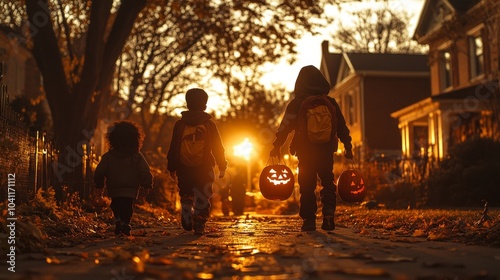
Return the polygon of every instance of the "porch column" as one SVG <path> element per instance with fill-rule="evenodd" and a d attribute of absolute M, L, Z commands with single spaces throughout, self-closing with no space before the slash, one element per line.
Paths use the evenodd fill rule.
<path fill-rule="evenodd" d="M 443 127 L 442 117 L 441 110 L 437 110 L 436 112 L 437 132 L 437 143 L 438 155 L 437 155 L 439 160 L 442 160 L 444 156 L 444 143 L 445 143 L 444 139 L 444 135 L 448 135 L 448 130 L 445 131 Z"/>
<path fill-rule="evenodd" d="M 428 156 L 431 156 L 435 158 L 438 158 L 438 154 L 437 143 L 436 138 L 437 140 L 437 127 L 435 119 L 435 114 L 431 112 L 431 113 L 428 114 L 428 151 L 427 149 Z"/>
<path fill-rule="evenodd" d="M 410 139 L 410 131 L 409 127 L 408 122 L 402 122 L 399 124 L 400 132 L 401 130 L 402 149 L 402 153 L 404 157 L 409 157 L 411 156 Z"/>

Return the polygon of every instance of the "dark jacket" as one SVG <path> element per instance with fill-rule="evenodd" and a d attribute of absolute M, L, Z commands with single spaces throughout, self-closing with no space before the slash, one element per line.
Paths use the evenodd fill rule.
<path fill-rule="evenodd" d="M 152 188 L 153 178 L 148 164 L 142 153 L 138 152 L 131 155 L 119 152 L 112 149 L 103 155 L 101 160 L 95 170 L 94 175 L 94 179 L 95 187 L 99 189 L 104 187 L 106 184 L 108 195 L 111 197 L 122 197 L 137 198 L 139 189 L 141 187 L 148 189 Z"/>
<path fill-rule="evenodd" d="M 297 129 L 298 125 L 298 120 L 297 118 L 301 104 L 308 96 L 315 95 L 327 95 L 331 87 L 319 70 L 313 66 L 305 66 L 300 71 L 296 81 L 294 90 L 295 98 L 287 105 L 284 116 L 276 134 L 276 139 L 273 144 L 274 147 L 281 147 L 287 139 L 288 134 Z M 337 136 L 344 145 L 347 151 L 352 149 L 350 132 L 347 126 L 343 115 L 338 104 L 334 98 L 328 97 L 335 108 L 337 121 Z M 337 143 L 332 143 L 308 145 L 302 144 L 298 138 L 298 133 L 295 133 L 292 142 L 291 153 L 295 154 L 295 149 L 298 155 L 317 150 L 321 152 L 327 150 L 335 153 Z"/>
<path fill-rule="evenodd" d="M 181 113 L 182 115 L 181 120 L 177 121 L 174 127 L 169 151 L 167 157 L 168 162 L 167 169 L 171 172 L 177 171 L 178 169 L 184 167 L 180 161 L 180 149 L 184 124 L 197 125 L 204 124 L 210 137 L 209 141 L 209 147 L 206 151 L 206 164 L 212 167 L 214 167 L 216 163 L 220 171 L 226 170 L 227 166 L 227 162 L 225 158 L 225 152 L 219 132 L 215 123 L 211 119 L 210 115 L 203 111 L 188 110 Z"/>

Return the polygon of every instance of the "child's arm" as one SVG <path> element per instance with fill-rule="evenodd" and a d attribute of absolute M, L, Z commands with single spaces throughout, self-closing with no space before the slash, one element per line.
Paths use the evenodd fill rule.
<path fill-rule="evenodd" d="M 178 164 L 178 158 L 180 147 L 180 142 L 181 140 L 179 136 L 179 132 L 181 123 L 180 121 L 177 121 L 175 125 L 172 133 L 172 137 L 169 149 L 167 156 L 167 168 L 170 172 L 174 172 L 177 170 Z"/>
<path fill-rule="evenodd" d="M 139 153 L 140 158 L 138 168 L 139 168 L 140 180 L 141 187 L 145 189 L 152 189 L 153 185 L 153 176 L 150 169 L 149 165 L 144 157 L 142 153 Z"/>
<path fill-rule="evenodd" d="M 225 171 L 227 167 L 227 162 L 225 156 L 225 151 L 219 132 L 215 123 L 212 123 L 213 127 L 212 132 L 211 130 L 212 140 L 212 152 L 215 158 L 219 171 L 221 172 L 219 177 L 223 177 L 225 173 Z"/>
<path fill-rule="evenodd" d="M 107 172 L 108 161 L 108 157 L 107 154 L 104 154 L 101 159 L 94 172 L 94 182 L 97 193 L 98 191 L 101 195 L 103 192 L 105 183 L 105 179 Z"/>

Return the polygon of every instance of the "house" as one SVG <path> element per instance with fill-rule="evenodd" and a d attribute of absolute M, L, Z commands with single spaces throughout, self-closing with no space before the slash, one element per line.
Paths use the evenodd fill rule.
<path fill-rule="evenodd" d="M 364 161 L 384 157 L 397 157 L 401 155 L 402 146 L 397 121 L 390 116 L 392 112 L 406 107 L 430 95 L 430 89 L 429 70 L 426 56 L 418 54 L 362 53 L 330 53 L 328 49 L 328 41 L 322 43 L 322 58 L 320 70 L 331 85 L 330 96 L 335 98 L 339 104 L 351 133 L 353 148 L 356 159 Z"/>
<path fill-rule="evenodd" d="M 41 95 L 41 75 L 34 59 L 30 51 L 24 46 L 22 37 L 16 36 L 14 31 L 8 29 L 3 26 L 0 30 L 0 62 L 3 62 L 3 76 L 2 80 L 3 84 L 7 85 L 11 102 L 16 97 L 23 96 L 31 99 L 36 98 Z"/>
<path fill-rule="evenodd" d="M 401 131 L 403 156 L 409 157 L 419 153 L 432 159 L 441 160 L 446 156 L 450 147 L 471 137 L 498 137 L 498 98 L 499 52 L 500 0 L 426 0 L 415 31 L 414 37 L 418 42 L 429 46 L 430 87 L 432 93 L 427 97 L 404 108 L 395 111 L 390 115 L 397 119 Z"/>

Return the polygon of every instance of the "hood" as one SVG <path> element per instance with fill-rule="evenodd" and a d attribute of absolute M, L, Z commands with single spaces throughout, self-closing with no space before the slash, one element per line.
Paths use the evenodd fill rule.
<path fill-rule="evenodd" d="M 207 113 L 203 111 L 187 110 L 189 111 L 185 111 L 181 112 L 182 115 L 181 120 L 182 120 L 188 124 L 193 125 L 201 124 L 210 119 L 211 119 L 211 116 Z"/>
<path fill-rule="evenodd" d="M 311 65 L 307 65 L 301 69 L 296 80 L 294 89 L 295 97 L 299 97 L 307 95 L 312 95 L 329 94 L 330 86 L 328 82 L 317 68 Z"/>

